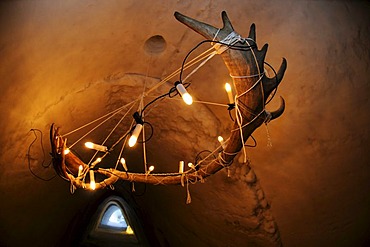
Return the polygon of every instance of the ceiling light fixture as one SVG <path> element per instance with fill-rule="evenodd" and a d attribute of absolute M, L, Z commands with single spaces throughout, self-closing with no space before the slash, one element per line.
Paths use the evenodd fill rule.
<path fill-rule="evenodd" d="M 76 155 L 72 151 L 64 153 L 67 149 L 65 136 L 59 135 L 59 129 L 52 125 L 50 132 L 53 162 L 54 167 L 58 175 L 71 182 L 72 185 L 81 188 L 99 189 L 111 186 L 120 179 L 132 182 L 140 182 L 154 184 L 176 184 L 193 183 L 200 181 L 224 168 L 229 167 L 238 153 L 246 148 L 245 143 L 254 131 L 265 122 L 266 118 L 276 119 L 282 114 L 285 108 L 285 104 L 283 98 L 279 109 L 267 114 L 265 108 L 267 98 L 277 88 L 283 77 L 287 66 L 285 58 L 274 78 L 268 78 L 262 73 L 247 75 L 240 73 L 244 71 L 260 71 L 259 64 L 264 64 L 267 50 L 267 44 L 259 51 L 256 44 L 255 24 L 251 26 L 248 38 L 243 38 L 235 32 L 225 12 L 222 12 L 223 28 L 219 29 L 207 24 L 195 20 L 176 12 L 175 16 L 178 20 L 204 36 L 207 40 L 201 42 L 188 53 L 184 60 L 181 68 L 164 79 L 159 83 L 146 91 L 133 103 L 140 102 L 139 108 L 142 111 L 132 114 L 136 123 L 134 128 L 130 127 L 109 149 L 105 146 L 89 142 L 85 146 L 96 151 L 105 152 L 103 156 L 95 160 L 90 166 L 84 162 Z M 136 143 L 139 136 L 143 132 L 143 154 L 145 150 L 145 142 L 149 140 L 153 133 L 145 140 L 144 122 L 142 118 L 144 110 L 157 101 L 166 97 L 174 96 L 176 91 L 180 94 L 186 104 L 190 105 L 194 101 L 186 89 L 191 84 L 181 82 L 181 75 L 182 71 L 203 60 L 209 61 L 209 57 L 214 55 L 214 50 L 219 51 L 229 50 L 221 54 L 226 65 L 233 64 L 233 66 L 227 66 L 233 81 L 236 97 L 233 97 L 231 85 L 225 86 L 230 104 L 217 104 L 223 106 L 235 107 L 236 118 L 227 141 L 228 152 L 224 152 L 225 142 L 221 136 L 217 138 L 223 148 L 218 147 L 205 158 L 195 161 L 195 166 L 188 162 L 189 169 L 184 172 L 184 162 L 180 161 L 178 173 L 151 173 L 155 166 L 151 166 L 144 172 L 138 173 L 128 172 L 126 162 L 122 157 L 116 160 L 122 164 L 124 171 L 114 168 L 92 168 L 100 162 L 118 143 L 122 143 L 121 155 L 129 135 L 128 146 L 133 147 Z M 180 73 L 180 80 L 176 82 L 169 92 L 163 94 L 148 103 L 143 107 L 144 98 Z M 213 47 L 187 63 L 185 61 L 189 54 L 202 44 L 207 42 L 218 43 L 218 47 Z M 107 178 L 102 181 L 95 183 L 94 171 Z M 90 177 L 90 187 L 85 182 L 85 177 L 89 173 Z M 143 164 L 147 165 L 145 154 Z M 118 111 L 114 111 L 111 116 L 115 115 Z M 218 37 L 225 37 L 222 41 Z"/>

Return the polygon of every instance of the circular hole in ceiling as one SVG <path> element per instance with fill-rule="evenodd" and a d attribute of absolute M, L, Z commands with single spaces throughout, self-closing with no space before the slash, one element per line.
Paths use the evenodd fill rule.
<path fill-rule="evenodd" d="M 155 35 L 146 40 L 144 47 L 145 51 L 151 54 L 159 54 L 163 52 L 165 50 L 166 46 L 166 42 L 164 38 L 160 35 Z"/>

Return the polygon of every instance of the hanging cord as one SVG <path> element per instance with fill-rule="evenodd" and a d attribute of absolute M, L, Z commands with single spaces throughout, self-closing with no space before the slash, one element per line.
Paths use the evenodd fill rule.
<path fill-rule="evenodd" d="M 225 39 L 221 41 L 209 40 L 204 40 L 199 43 L 193 48 L 191 49 L 185 57 L 182 64 L 179 77 L 179 81 L 182 82 L 182 77 L 186 61 L 192 52 L 194 51 L 203 44 L 206 43 L 212 43 L 210 44 L 216 43 L 220 45 L 218 46 L 214 46 L 211 48 L 216 49 L 216 54 L 220 54 L 220 52 L 219 50 L 221 45 L 225 46 L 221 53 L 225 50 L 231 48 L 229 49 L 242 50 L 248 50 L 256 46 L 254 43 L 254 45 L 242 46 L 235 45 L 235 43 L 239 41 L 240 40 L 233 40 L 231 41 L 229 37 L 226 37 Z M 215 55 L 213 51 L 209 56 L 213 57 Z M 207 61 L 209 60 L 208 58 Z"/>
<path fill-rule="evenodd" d="M 84 125 L 84 126 L 70 132 L 62 136 L 64 137 L 91 124 L 96 122 L 106 117 L 107 117 L 107 118 L 85 134 L 76 141 L 71 145 L 68 147 L 71 148 L 78 143 L 84 138 L 95 130 L 103 124 L 109 120 L 114 116 L 116 115 L 121 111 L 128 106 L 137 102 L 137 99 L 133 101 L 103 116 L 89 123 Z M 110 116 L 108 117 L 106 116 Z"/>
<path fill-rule="evenodd" d="M 241 112 L 239 108 L 239 98 L 244 95 L 251 91 L 262 79 L 264 74 L 260 71 L 259 65 L 255 53 L 253 49 L 250 49 L 251 52 L 254 58 L 255 63 L 257 68 L 257 75 L 236 76 L 234 75 L 233 74 L 234 78 L 238 77 L 239 78 L 246 78 L 258 76 L 259 77 L 257 81 L 248 89 L 246 91 L 239 95 L 235 96 L 236 121 L 239 127 L 240 134 L 241 140 L 243 144 L 244 162 L 248 161 L 247 160 L 247 154 L 246 147 L 244 144 L 243 127 L 247 125 L 243 124 L 243 117 Z M 257 115 L 258 117 L 261 113 L 265 111 L 265 106 L 264 97 L 263 86 L 261 82 L 260 87 L 261 87 L 262 99 L 263 110 Z M 251 48 L 250 42 L 249 44 L 248 40 L 244 39 L 245 43 L 247 43 L 249 48 L 250 46 Z M 256 117 L 251 121 L 246 124 L 248 125 L 253 122 L 256 118 Z"/>
<path fill-rule="evenodd" d="M 56 175 L 53 176 L 49 178 L 44 178 L 36 174 L 31 168 L 31 149 L 34 143 L 37 141 L 38 137 L 36 133 L 37 132 L 39 132 L 40 136 L 40 143 L 43 155 L 43 160 L 42 158 L 41 166 L 44 168 L 49 168 L 52 162 L 51 160 L 47 165 L 44 165 L 45 161 L 45 152 L 43 144 L 42 135 L 42 131 L 38 129 L 31 129 L 30 132 L 33 132 L 35 138 L 34 139 L 31 143 L 28 148 L 27 154 L 28 168 L 32 175 L 38 179 L 42 180 L 43 181 L 49 181 L 56 177 Z"/>
<path fill-rule="evenodd" d="M 111 131 L 105 139 L 101 145 L 104 145 L 109 138 L 117 128 L 123 120 L 132 109 L 134 107 L 134 103 L 126 112 L 121 118 Z M 92 160 L 95 158 L 99 151 L 96 151 L 93 156 L 90 160 L 88 164 L 91 164 Z M 107 152 L 100 158 L 102 159 L 109 153 Z M 95 165 L 91 165 L 91 168 L 94 168 Z M 110 150 L 111 151 L 113 147 L 111 147 Z"/>

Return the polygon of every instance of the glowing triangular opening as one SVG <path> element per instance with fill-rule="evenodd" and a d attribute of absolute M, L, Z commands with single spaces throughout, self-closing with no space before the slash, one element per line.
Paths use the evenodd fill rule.
<path fill-rule="evenodd" d="M 121 207 L 115 204 L 110 204 L 112 205 L 108 206 L 103 215 L 100 222 L 99 227 L 100 228 L 108 229 L 112 230 L 125 231 L 129 234 L 133 234 L 133 232 L 126 219 L 124 212 Z"/>

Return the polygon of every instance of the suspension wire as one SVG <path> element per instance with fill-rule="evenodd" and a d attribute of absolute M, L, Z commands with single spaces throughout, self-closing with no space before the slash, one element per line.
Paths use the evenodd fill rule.
<path fill-rule="evenodd" d="M 227 104 L 218 103 L 205 101 L 195 100 L 193 100 L 193 103 L 196 103 L 208 105 L 212 105 L 224 107 L 229 107 L 229 105 Z M 171 97 L 173 98 L 169 98 L 170 100 L 179 101 L 184 101 L 181 99 L 175 98 Z"/>
<path fill-rule="evenodd" d="M 154 86 L 149 89 L 145 94 L 146 97 L 149 93 L 150 93 L 156 89 L 161 86 L 169 80 L 171 79 L 180 73 L 182 70 L 187 69 L 210 55 L 206 53 L 210 53 L 214 48 L 212 48 L 214 47 L 210 48 L 199 55 L 185 64 L 184 66 L 179 68 L 169 75 L 167 76 Z"/>
<path fill-rule="evenodd" d="M 101 145 L 104 145 L 109 138 L 117 128 L 120 124 L 126 117 L 127 115 L 132 109 L 134 105 L 135 104 L 133 104 L 120 119 L 114 127 L 107 136 L 104 140 Z M 95 158 L 99 151 L 96 151 L 90 160 L 88 164 L 90 164 L 94 158 Z M 107 154 L 107 152 L 100 158 L 103 159 Z"/>
<path fill-rule="evenodd" d="M 119 110 L 112 111 L 115 113 L 112 113 L 111 111 L 111 116 L 108 114 L 104 115 L 104 117 L 109 116 L 109 117 L 108 117 L 103 121 L 97 125 L 92 129 L 86 133 L 86 134 L 81 137 L 71 145 L 68 147 L 71 148 L 79 142 L 84 138 L 95 130 L 103 124 L 109 120 L 114 116 L 118 114 L 118 113 L 129 105 L 133 104 L 138 101 L 137 100 L 137 99 L 125 105 L 123 106 L 125 107 L 120 107 Z M 95 122 L 98 120 L 95 120 L 91 122 Z M 85 126 L 92 124 L 90 123 L 86 125 Z M 103 118 L 101 117 L 100 117 L 99 120 Z M 71 131 L 69 134 L 72 133 Z M 65 136 L 64 134 L 63 138 Z M 79 129 L 81 129 L 80 127 Z M 75 132 L 74 130 L 73 132 Z"/>

